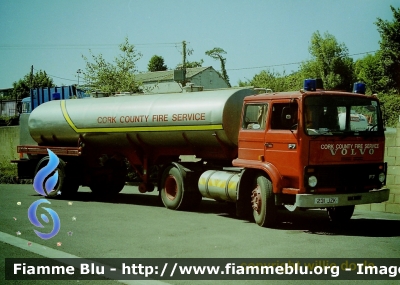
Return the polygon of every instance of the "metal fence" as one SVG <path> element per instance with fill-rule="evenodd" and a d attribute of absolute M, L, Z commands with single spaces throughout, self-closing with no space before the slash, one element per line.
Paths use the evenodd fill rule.
<path fill-rule="evenodd" d="M 16 116 L 19 114 L 18 109 L 18 101 L 12 100 L 0 100 L 0 116 L 3 117 L 9 117 Z"/>

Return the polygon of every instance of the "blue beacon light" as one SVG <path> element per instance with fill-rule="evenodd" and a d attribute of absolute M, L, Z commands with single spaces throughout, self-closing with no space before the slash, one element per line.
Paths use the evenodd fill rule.
<path fill-rule="evenodd" d="M 306 91 L 315 91 L 316 89 L 316 79 L 305 79 L 304 81 L 304 85 L 303 89 Z"/>
<path fill-rule="evenodd" d="M 366 84 L 361 82 L 356 82 L 355 84 L 354 82 L 353 89 L 353 93 L 364 94 L 365 94 L 366 90 Z"/>

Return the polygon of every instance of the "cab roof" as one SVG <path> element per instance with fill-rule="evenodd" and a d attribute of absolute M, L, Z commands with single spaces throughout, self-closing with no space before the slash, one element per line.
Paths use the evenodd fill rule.
<path fill-rule="evenodd" d="M 277 92 L 258 94 L 251 95 L 246 97 L 244 101 L 262 101 L 274 99 L 274 100 L 285 99 L 300 99 L 312 95 L 337 95 L 346 96 L 363 97 L 378 98 L 375 96 L 371 96 L 362 94 L 343 91 L 337 91 L 318 89 L 315 91 L 303 91 L 303 90 L 284 92 Z"/>

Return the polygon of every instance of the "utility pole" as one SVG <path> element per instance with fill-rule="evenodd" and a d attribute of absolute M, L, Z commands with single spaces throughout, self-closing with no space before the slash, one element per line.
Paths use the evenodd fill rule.
<path fill-rule="evenodd" d="M 185 69 L 186 69 L 186 41 L 183 41 L 182 44 L 183 49 L 182 53 L 183 57 L 183 61 L 182 68 Z"/>
<path fill-rule="evenodd" d="M 30 88 L 33 88 L 33 65 L 31 66 L 30 79 Z"/>
<path fill-rule="evenodd" d="M 78 78 L 78 85 L 77 85 L 79 88 L 79 76 L 81 73 L 81 69 L 79 69 L 77 70 Z"/>

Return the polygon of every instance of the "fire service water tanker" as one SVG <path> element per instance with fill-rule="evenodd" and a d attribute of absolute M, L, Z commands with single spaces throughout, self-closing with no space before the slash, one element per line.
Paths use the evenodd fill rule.
<path fill-rule="evenodd" d="M 88 143 L 119 147 L 129 147 L 133 144 L 137 145 L 142 144 L 153 146 L 173 146 L 181 148 L 200 148 L 208 147 L 219 148 L 221 144 L 229 148 L 237 148 L 238 140 L 238 131 L 243 100 L 245 96 L 254 94 L 254 90 L 246 89 L 225 90 L 204 92 L 199 94 L 188 93 L 110 97 L 97 99 L 52 101 L 40 106 L 31 113 L 28 124 L 31 136 L 40 145 L 69 146 L 76 146 L 80 136 Z"/>
<path fill-rule="evenodd" d="M 59 156 L 58 183 L 52 190 L 44 189 L 49 197 L 74 195 L 81 186 L 88 186 L 94 194 L 105 198 L 119 193 L 133 174 L 140 182 L 138 190 L 143 193 L 158 189 L 163 205 L 172 210 L 194 209 L 204 197 L 230 203 L 237 216 L 247 218 L 252 215 L 255 222 L 262 227 L 275 224 L 279 206 L 283 206 L 292 211 L 297 208 L 304 209 L 326 208 L 331 222 L 345 222 L 351 218 L 355 205 L 388 201 L 389 191 L 385 186 L 387 165 L 383 160 L 385 146 L 384 127 L 378 98 L 364 95 L 365 85 L 358 83 L 352 93 L 316 89 L 316 80 L 307 79 L 302 90 L 278 93 L 270 92 L 261 94 L 253 88 L 217 90 L 185 93 L 129 96 L 83 99 L 57 100 L 45 103 L 34 109 L 27 120 L 21 120 L 21 129 L 27 129 L 36 144 L 17 146 L 21 158 L 12 162 L 18 163 L 18 176 L 22 179 L 32 179 L 40 169 L 49 164 L 49 150 Z M 362 122 L 355 123 L 355 113 Z"/>

